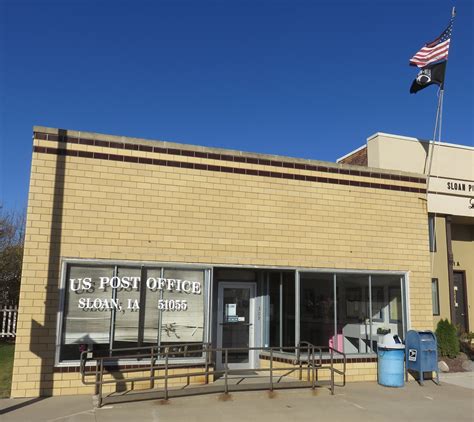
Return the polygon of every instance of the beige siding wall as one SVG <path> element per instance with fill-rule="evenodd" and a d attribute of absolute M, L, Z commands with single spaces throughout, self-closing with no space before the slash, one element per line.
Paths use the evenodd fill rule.
<path fill-rule="evenodd" d="M 82 386 L 78 374 L 53 373 L 59 293 L 61 259 L 66 257 L 100 259 L 192 263 L 407 271 L 409 276 L 410 309 L 411 327 L 422 329 L 433 329 L 430 278 L 430 265 L 425 194 L 199 170 L 37 153 L 33 153 L 17 343 L 11 396 L 20 397 L 42 394 L 72 394 L 93 390 Z M 35 146 L 104 152 L 105 148 L 35 140 Z M 107 148 L 107 153 L 159 158 L 161 154 Z M 375 181 L 368 177 L 338 174 L 333 176 L 345 180 Z M 215 164 L 214 160 L 180 157 L 181 161 Z M 231 163 L 236 167 L 266 169 L 263 165 Z M 278 171 L 304 174 L 308 171 L 282 168 Z M 417 183 L 397 181 L 396 185 L 420 187 Z M 361 379 L 374 375 L 372 365 Z M 389 180 L 376 179 L 377 183 L 396 183 Z M 358 372 L 353 370 L 354 380 Z"/>
<path fill-rule="evenodd" d="M 446 232 L 446 224 L 445 217 L 436 217 L 435 218 L 436 248 L 436 252 L 432 253 L 433 277 L 438 279 L 439 296 L 440 316 L 433 316 L 435 328 L 440 319 L 446 319 L 450 320 L 450 305 L 449 286 L 448 263 L 447 251 Z"/>

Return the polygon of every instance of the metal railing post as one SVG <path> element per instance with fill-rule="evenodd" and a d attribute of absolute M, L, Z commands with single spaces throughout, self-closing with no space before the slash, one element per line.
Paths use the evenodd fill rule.
<path fill-rule="evenodd" d="M 165 396 L 165 400 L 168 400 L 168 364 L 169 352 L 167 349 L 165 352 L 165 377 L 164 382 Z"/>
<path fill-rule="evenodd" d="M 270 349 L 270 391 L 273 391 L 273 349 Z"/>
<path fill-rule="evenodd" d="M 297 350 L 297 356 L 299 368 L 299 379 L 301 382 L 302 378 L 302 369 L 301 352 L 301 344 L 299 344 Z"/>
<path fill-rule="evenodd" d="M 100 363 L 99 382 L 99 387 L 98 402 L 98 406 L 99 408 L 102 407 L 103 387 L 103 377 L 104 365 L 103 358 L 100 358 Z"/>
<path fill-rule="evenodd" d="M 150 389 L 153 389 L 154 387 L 155 382 L 154 381 L 155 373 L 155 369 L 154 368 L 155 364 L 154 347 L 151 347 L 150 360 Z"/>
<path fill-rule="evenodd" d="M 330 359 L 331 377 L 331 393 L 333 396 L 334 392 L 334 351 L 335 350 L 331 349 L 330 354 L 331 359 Z"/>
<path fill-rule="evenodd" d="M 308 362 L 307 367 L 307 380 L 309 383 L 310 379 L 310 366 L 311 362 L 310 357 L 310 349 L 311 347 L 309 343 L 308 342 L 307 349 L 307 358 Z"/>
<path fill-rule="evenodd" d="M 225 365 L 224 367 L 225 371 L 224 375 L 225 381 L 225 394 L 228 394 L 228 349 L 225 349 Z"/>
<path fill-rule="evenodd" d="M 99 370 L 98 361 L 96 361 L 95 368 L 95 395 L 98 395 L 99 393 L 99 385 L 100 379 Z M 85 380 L 85 376 L 84 374 L 84 378 Z M 85 371 L 84 372 L 85 374 Z"/>
<path fill-rule="evenodd" d="M 208 384 L 209 382 L 209 348 L 207 344 L 206 343 L 203 347 L 205 354 L 205 384 Z"/>
<path fill-rule="evenodd" d="M 312 388 L 314 391 L 316 384 L 316 378 L 315 373 L 316 375 L 315 362 L 315 353 L 314 346 L 312 346 L 312 361 L 311 359 L 312 365 Z"/>

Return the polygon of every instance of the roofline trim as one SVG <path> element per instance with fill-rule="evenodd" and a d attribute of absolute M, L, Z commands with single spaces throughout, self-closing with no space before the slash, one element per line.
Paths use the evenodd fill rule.
<path fill-rule="evenodd" d="M 403 140 L 419 142 L 434 144 L 441 146 L 457 148 L 470 150 L 474 150 L 474 148 L 467 145 L 456 144 L 440 141 L 441 142 L 436 141 L 428 140 L 405 136 L 386 133 L 382 132 L 377 132 L 367 138 L 367 142 L 379 136 L 383 136 L 396 139 Z"/>
<path fill-rule="evenodd" d="M 341 157 L 336 159 L 336 163 L 338 163 L 344 159 L 358 152 L 367 147 L 367 145 L 365 144 L 361 146 Z"/>

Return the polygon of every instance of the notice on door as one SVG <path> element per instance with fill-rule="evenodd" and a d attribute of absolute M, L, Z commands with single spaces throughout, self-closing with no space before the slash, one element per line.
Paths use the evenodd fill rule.
<path fill-rule="evenodd" d="M 237 309 L 237 304 L 233 303 L 230 303 L 225 305 L 225 322 L 236 322 L 238 321 L 238 317 L 236 313 Z"/>
<path fill-rule="evenodd" d="M 226 317 L 229 317 L 236 316 L 237 304 L 228 303 L 230 304 L 226 304 Z"/>

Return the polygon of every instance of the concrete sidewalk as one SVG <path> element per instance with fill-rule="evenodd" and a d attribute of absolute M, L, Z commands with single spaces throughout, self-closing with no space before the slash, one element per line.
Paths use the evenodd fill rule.
<path fill-rule="evenodd" d="M 446 383 L 466 388 L 474 389 L 474 372 L 462 372 L 458 373 L 440 373 L 439 377 L 441 383 Z"/>
<path fill-rule="evenodd" d="M 307 390 L 281 390 L 272 394 L 267 391 L 233 393 L 228 397 L 216 394 L 172 399 L 166 403 L 159 401 L 146 401 L 123 404 L 109 405 L 99 409 L 93 408 L 91 396 L 69 396 L 40 399 L 8 399 L 0 400 L 0 418 L 1 422 L 16 421 L 45 421 L 56 422 L 65 421 L 96 422 L 119 421 L 184 421 L 189 422 L 232 421 L 284 422 L 293 421 L 378 421 L 472 421 L 474 413 L 474 390 L 445 383 L 440 387 L 431 382 L 426 382 L 424 387 L 420 387 L 416 382 L 410 382 L 403 388 L 388 388 L 379 386 L 375 383 L 353 383 L 343 388 L 336 388 L 336 396 L 331 396 L 327 389 Z"/>

